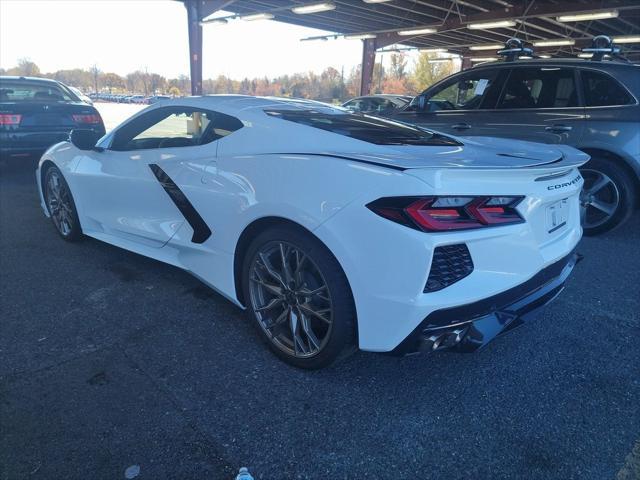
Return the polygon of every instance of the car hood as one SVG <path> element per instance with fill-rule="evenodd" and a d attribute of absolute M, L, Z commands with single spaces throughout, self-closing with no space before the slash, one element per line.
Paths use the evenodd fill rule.
<path fill-rule="evenodd" d="M 561 166 L 577 166 L 585 162 L 590 158 L 586 154 L 566 145 L 549 145 L 523 141 L 490 137 L 459 137 L 460 145 L 413 146 L 409 145 L 379 145 L 367 152 L 360 151 L 346 152 L 325 152 L 331 154 L 348 157 L 358 160 L 378 163 L 404 169 L 423 168 L 450 168 L 501 169 L 535 167 L 553 164 L 561 164 Z"/>

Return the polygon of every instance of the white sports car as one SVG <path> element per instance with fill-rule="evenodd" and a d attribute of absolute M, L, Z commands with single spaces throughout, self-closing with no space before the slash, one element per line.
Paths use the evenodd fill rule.
<path fill-rule="evenodd" d="M 551 146 L 491 138 L 457 138 L 312 102 L 241 96 L 206 96 L 159 102 L 135 115 L 98 141 L 90 131 L 74 130 L 69 141 L 53 146 L 43 155 L 36 173 L 43 208 L 64 240 L 77 240 L 83 234 L 187 270 L 239 306 L 247 309 L 265 340 L 279 357 L 298 367 L 319 369 L 356 348 L 379 352 L 408 352 L 453 348 L 464 351 L 477 349 L 505 330 L 520 324 L 531 312 L 554 298 L 562 289 L 578 258 L 574 250 L 581 237 L 579 194 L 583 181 L 577 169 L 589 156 L 567 146 Z"/>

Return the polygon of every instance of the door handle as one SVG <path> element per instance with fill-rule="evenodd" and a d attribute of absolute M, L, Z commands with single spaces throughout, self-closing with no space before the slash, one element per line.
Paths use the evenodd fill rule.
<path fill-rule="evenodd" d="M 548 131 L 556 133 L 567 132 L 571 131 L 573 127 L 559 124 L 555 124 L 550 126 L 545 127 L 545 130 Z"/>
<path fill-rule="evenodd" d="M 470 125 L 466 123 L 459 123 L 458 124 L 454 124 L 451 128 L 458 130 L 467 130 L 471 128 L 471 125 Z"/>

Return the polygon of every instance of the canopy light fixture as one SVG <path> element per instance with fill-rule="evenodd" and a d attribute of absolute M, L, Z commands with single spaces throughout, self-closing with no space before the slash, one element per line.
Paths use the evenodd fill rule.
<path fill-rule="evenodd" d="M 321 3 L 316 3 L 298 6 L 291 8 L 291 11 L 296 14 L 310 14 L 333 10 L 336 9 L 336 5 L 331 2 L 323 2 Z"/>
<path fill-rule="evenodd" d="M 446 53 L 448 49 L 444 48 L 421 48 L 420 47 L 419 52 L 424 53 Z"/>
<path fill-rule="evenodd" d="M 486 44 L 482 45 L 474 45 L 470 46 L 470 50 L 474 51 L 491 50 L 497 50 L 501 49 L 505 46 L 501 44 Z"/>
<path fill-rule="evenodd" d="M 406 30 L 402 30 L 397 32 L 398 35 L 403 36 L 419 35 L 436 33 L 438 31 L 434 28 L 431 28 L 427 27 L 425 28 L 421 28 Z"/>
<path fill-rule="evenodd" d="M 495 61 L 498 59 L 495 57 L 473 57 L 469 59 L 470 61 L 475 63 L 478 62 L 486 62 Z"/>
<path fill-rule="evenodd" d="M 471 23 L 467 25 L 468 28 L 473 30 L 478 29 L 506 28 L 513 27 L 517 24 L 515 20 L 504 20 L 502 21 L 485 22 L 477 23 Z"/>
<path fill-rule="evenodd" d="M 581 53 L 577 55 L 579 56 L 577 57 L 582 58 L 590 58 L 594 55 L 591 53 Z"/>
<path fill-rule="evenodd" d="M 570 15 L 564 15 L 556 17 L 556 20 L 560 22 L 577 22 L 593 20 L 597 20 L 614 18 L 618 17 L 618 10 L 609 10 L 607 11 L 599 11 L 586 13 L 582 13 Z"/>
<path fill-rule="evenodd" d="M 228 20 L 224 18 L 211 18 L 213 19 L 208 19 L 200 21 L 199 23 L 201 26 L 210 25 L 226 25 L 228 22 Z"/>
<path fill-rule="evenodd" d="M 345 35 L 344 37 L 345 39 L 356 40 L 372 39 L 376 38 L 376 34 L 355 34 L 351 35 Z"/>
<path fill-rule="evenodd" d="M 533 45 L 537 47 L 543 47 L 564 46 L 575 45 L 575 40 L 571 39 L 554 39 L 552 40 L 545 40 L 533 41 Z"/>
<path fill-rule="evenodd" d="M 627 35 L 625 36 L 616 36 L 612 38 L 613 42 L 621 44 L 630 43 L 640 43 L 640 36 L 638 35 Z"/>
<path fill-rule="evenodd" d="M 366 3 L 372 4 L 379 3 L 384 3 L 389 1 L 391 0 L 363 0 L 365 4 Z"/>
<path fill-rule="evenodd" d="M 449 62 L 454 59 L 452 58 L 439 58 L 435 59 L 430 59 L 426 62 L 431 63 L 442 63 Z"/>
<path fill-rule="evenodd" d="M 242 16 L 238 17 L 242 20 L 247 21 L 268 20 L 273 19 L 274 15 L 270 13 L 255 13 L 257 14 L 252 14 L 244 16 Z"/>
<path fill-rule="evenodd" d="M 547 59 L 551 58 L 551 55 L 538 55 L 539 58 Z"/>

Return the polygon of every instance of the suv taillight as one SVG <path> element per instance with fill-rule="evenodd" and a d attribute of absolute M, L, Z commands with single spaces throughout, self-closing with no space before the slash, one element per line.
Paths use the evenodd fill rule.
<path fill-rule="evenodd" d="M 391 197 L 383 198 L 367 204 L 368 208 L 379 215 L 390 220 L 412 228 L 430 232 L 459 230 L 520 223 L 524 221 L 515 208 L 524 196 L 430 196 L 428 197 Z"/>
<path fill-rule="evenodd" d="M 101 117 L 97 114 L 73 114 L 72 117 L 74 121 L 79 124 L 97 124 L 101 123 Z"/>
<path fill-rule="evenodd" d="M 0 126 L 17 125 L 19 125 L 21 121 L 22 115 L 18 114 L 0 114 Z"/>

